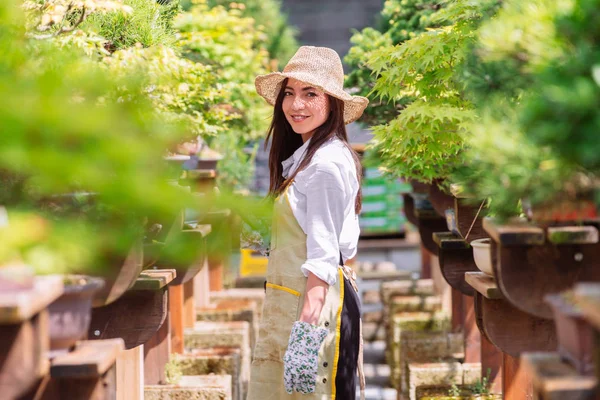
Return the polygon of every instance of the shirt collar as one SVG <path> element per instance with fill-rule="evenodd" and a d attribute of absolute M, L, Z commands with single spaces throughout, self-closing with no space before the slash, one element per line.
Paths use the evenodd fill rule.
<path fill-rule="evenodd" d="M 294 152 L 292 156 L 282 162 L 283 169 L 282 174 L 286 180 L 296 168 L 299 164 L 302 159 L 305 152 L 310 142 L 310 137 L 305 143 Z"/>

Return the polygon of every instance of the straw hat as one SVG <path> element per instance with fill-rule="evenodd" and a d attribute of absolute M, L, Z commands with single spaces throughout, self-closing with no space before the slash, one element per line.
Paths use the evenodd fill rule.
<path fill-rule="evenodd" d="M 282 81 L 287 78 L 293 78 L 322 90 L 332 96 L 344 101 L 344 122 L 348 124 L 356 120 L 361 116 L 369 101 L 366 97 L 358 96 L 353 96 L 347 93 L 343 89 L 344 76 L 342 64 L 339 55 L 334 50 L 324 47 L 302 46 L 290 60 L 282 72 L 276 72 L 265 75 L 256 76 L 255 83 L 257 91 L 269 104 L 274 105 L 281 88 Z"/>

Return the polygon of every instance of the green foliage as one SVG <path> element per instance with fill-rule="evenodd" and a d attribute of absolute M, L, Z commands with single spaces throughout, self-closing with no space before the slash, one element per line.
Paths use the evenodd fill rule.
<path fill-rule="evenodd" d="M 390 36 L 394 44 L 398 44 L 410 39 L 425 31 L 428 28 L 439 26 L 439 22 L 431 17 L 442 7 L 442 3 L 438 0 L 385 0 L 382 12 L 382 23 L 381 30 Z"/>
<path fill-rule="evenodd" d="M 428 27 L 439 26 L 439 22 L 434 23 L 431 17 L 441 6 L 438 0 L 389 0 L 384 3 L 384 8 L 381 14 L 382 24 L 380 31 L 370 27 L 365 28 L 360 32 L 355 32 L 350 40 L 353 45 L 344 59 L 350 70 L 345 82 L 346 86 L 355 88 L 358 94 L 369 98 L 370 104 L 360 121 L 369 126 L 386 123 L 392 119 L 408 104 L 415 98 L 407 93 L 401 93 L 396 97 L 384 100 L 372 94 L 378 76 L 368 64 L 372 53 L 381 48 L 389 48 L 424 32 Z"/>
<path fill-rule="evenodd" d="M 449 390 L 448 391 L 448 396 L 459 396 L 461 395 L 461 391 L 459 387 L 458 387 L 456 383 L 452 383 L 452 384 Z"/>
<path fill-rule="evenodd" d="M 115 1 L 87 0 L 69 2 L 70 7 L 62 0 L 31 0 L 25 16 L 14 0 L 0 2 L 0 94 L 6 101 L 0 112 L 5 134 L 0 141 L 0 204 L 8 208 L 10 225 L 0 228 L 0 239 L 5 245 L 0 252 L 0 264 L 20 258 L 34 266 L 40 274 L 75 271 L 91 273 L 123 257 L 142 236 L 145 221 L 169 221 L 183 208 L 207 211 L 215 202 L 241 213 L 251 210 L 256 215 L 266 214 L 264 207 L 231 195 L 226 186 L 218 199 L 208 195 L 204 200 L 169 182 L 170 172 L 163 160 L 166 151 L 195 135 L 205 137 L 227 156 L 221 169 L 231 187 L 242 187 L 251 169 L 241 169 L 249 157 L 242 151 L 248 141 L 264 133 L 269 107 L 251 90 L 254 75 L 266 70 L 269 55 L 264 48 L 265 34 L 248 18 L 243 18 L 236 10 L 210 9 L 201 4 L 192 13 L 173 18 L 178 11 L 177 2 L 161 6 L 152 1 L 126 1 L 127 7 Z"/>
<path fill-rule="evenodd" d="M 374 145 L 381 155 L 383 167 L 389 172 L 407 178 L 427 182 L 437 179 L 444 179 L 463 162 L 465 143 L 464 138 L 476 115 L 473 104 L 462 95 L 460 85 L 455 78 L 455 70 L 466 57 L 468 47 L 475 39 L 474 31 L 483 18 L 495 7 L 496 1 L 479 2 L 475 3 L 466 0 L 448 1 L 445 7 L 431 17 L 438 21 L 452 24 L 427 31 L 399 45 L 378 50 L 371 53 L 368 65 L 379 75 L 373 91 L 381 98 L 394 99 L 404 94 L 409 94 L 417 99 L 403 110 L 398 117 L 386 124 L 374 128 L 375 140 Z"/>
<path fill-rule="evenodd" d="M 255 151 L 249 156 L 243 152 L 247 144 L 264 135 L 266 131 L 268 118 L 273 109 L 257 94 L 254 85 L 254 79 L 257 74 L 266 73 L 269 61 L 267 49 L 256 45 L 265 39 L 265 33 L 256 27 L 253 19 L 242 16 L 241 10 L 235 9 L 228 10 L 220 6 L 209 9 L 205 4 L 199 3 L 188 13 L 181 14 L 176 20 L 175 25 L 181 34 L 178 44 L 182 49 L 184 56 L 191 60 L 210 66 L 216 75 L 217 84 L 226 94 L 226 100 L 220 108 L 230 117 L 225 130 L 219 133 L 218 137 L 207 138 L 210 146 L 223 153 L 224 157 L 219 166 L 225 172 L 220 183 L 233 188 L 245 187 L 251 178 L 252 170 L 247 165 L 252 163 Z"/>
<path fill-rule="evenodd" d="M 466 192 L 491 198 L 490 210 L 500 218 L 514 216 L 523 198 L 533 205 L 549 202 L 565 193 L 574 193 L 589 186 L 593 180 L 586 169 L 594 169 L 594 164 L 587 161 L 596 159 L 593 136 L 598 127 L 596 112 L 599 92 L 592 75 L 593 57 L 584 67 L 578 55 L 585 53 L 595 24 L 578 20 L 584 14 L 574 11 L 575 1 L 536 0 L 530 2 L 506 1 L 497 16 L 482 26 L 478 33 L 478 39 L 460 73 L 460 78 L 469 97 L 476 100 L 481 118 L 472 128 L 466 164 L 456 171 L 452 179 L 462 184 Z M 560 24 L 572 18 L 577 20 L 572 27 L 579 31 L 581 42 L 575 41 L 563 33 L 573 31 Z"/>
<path fill-rule="evenodd" d="M 120 13 L 113 13 L 96 14 L 89 17 L 81 27 L 85 30 L 95 32 L 108 41 L 105 46 L 110 52 L 131 47 L 138 43 L 145 47 L 156 45 L 173 45 L 175 38 L 175 32 L 172 26 L 172 21 L 179 10 L 177 1 L 173 2 L 167 5 L 159 5 L 156 1 L 144 0 L 123 0 L 124 4 L 131 8 L 132 12 L 128 14 Z"/>
<path fill-rule="evenodd" d="M 242 16 L 251 18 L 255 21 L 255 25 L 266 34 L 266 40 L 262 43 L 268 52 L 270 58 L 276 62 L 275 68 L 282 68 L 293 55 L 298 47 L 298 44 L 295 38 L 297 31 L 288 23 L 286 15 L 282 13 L 280 0 L 245 0 L 234 2 L 227 0 L 208 0 L 209 7 L 214 7 L 220 5 L 232 9 L 236 9 L 240 10 Z"/>

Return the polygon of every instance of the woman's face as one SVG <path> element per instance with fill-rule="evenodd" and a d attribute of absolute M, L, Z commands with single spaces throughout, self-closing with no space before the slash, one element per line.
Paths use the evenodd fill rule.
<path fill-rule="evenodd" d="M 303 136 L 304 141 L 311 137 L 314 130 L 323 124 L 329 116 L 330 108 L 328 95 L 322 91 L 318 89 L 294 79 L 290 77 L 285 88 L 284 97 L 282 105 L 283 111 L 287 120 L 290 124 L 295 132 Z"/>

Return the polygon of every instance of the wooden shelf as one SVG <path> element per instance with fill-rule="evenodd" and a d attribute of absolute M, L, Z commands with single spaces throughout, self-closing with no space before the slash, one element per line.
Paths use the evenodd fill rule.
<path fill-rule="evenodd" d="M 25 321 L 29 319 L 44 309 L 55 300 L 63 293 L 63 276 L 54 275 L 52 276 L 43 276 L 35 277 L 34 282 L 34 287 L 29 290 L 23 290 L 12 292 L 0 293 L 0 325 L 15 324 Z"/>
<path fill-rule="evenodd" d="M 132 290 L 148 290 L 153 291 L 158 290 L 166 286 L 174 279 L 176 275 L 176 271 L 173 269 L 151 269 L 142 271 L 131 289 Z"/>
<path fill-rule="evenodd" d="M 545 235 L 544 230 L 528 223 L 524 220 L 512 220 L 505 224 L 499 224 L 494 219 L 488 218 L 483 218 L 483 227 L 488 234 L 498 243 L 507 246 L 530 245 L 543 245 L 545 241 Z"/>
<path fill-rule="evenodd" d="M 118 353 L 124 349 L 124 345 L 123 340 L 119 338 L 96 341 L 82 341 L 77 344 L 75 350 L 64 355 L 56 357 L 52 362 L 50 373 L 53 378 L 94 378 L 102 376 L 105 372 L 115 364 Z"/>
<path fill-rule="evenodd" d="M 503 299 L 503 295 L 499 290 L 493 277 L 489 276 L 482 272 L 465 272 L 465 281 L 471 286 L 479 293 L 488 299 L 494 300 L 499 299 Z"/>
<path fill-rule="evenodd" d="M 573 367 L 562 361 L 559 353 L 524 353 L 521 357 L 524 367 L 528 369 L 532 377 L 534 390 L 541 398 L 548 399 L 564 400 L 571 399 L 592 399 L 597 385 L 597 379 L 592 376 L 580 376 Z"/>
<path fill-rule="evenodd" d="M 549 227 L 547 230 L 547 236 L 549 241 L 557 245 L 582 244 L 594 244 L 599 242 L 598 228 L 591 226 L 567 226 L 565 227 Z"/>

